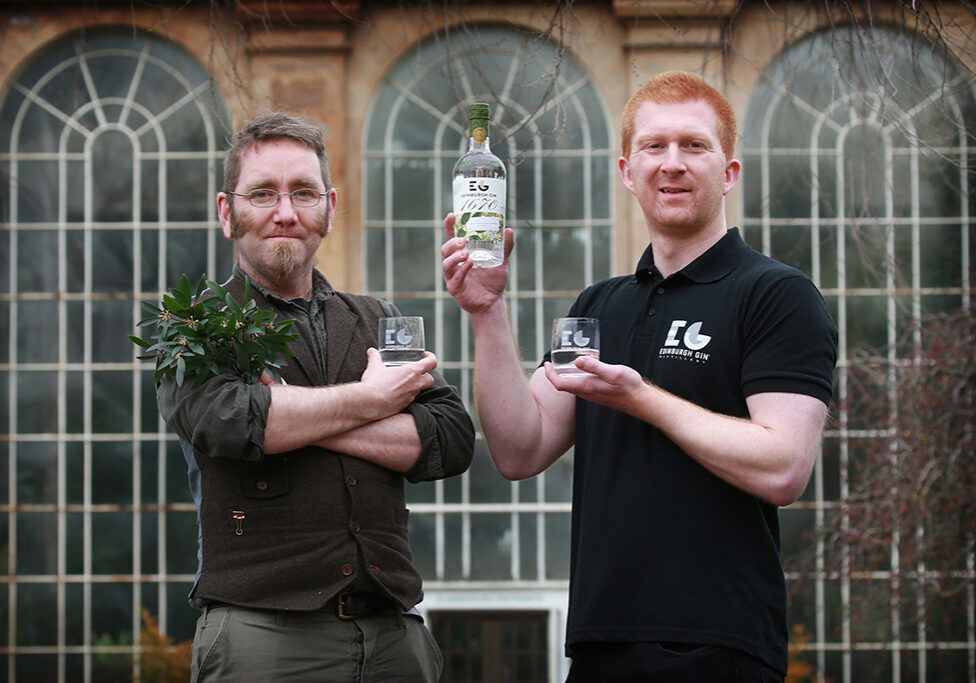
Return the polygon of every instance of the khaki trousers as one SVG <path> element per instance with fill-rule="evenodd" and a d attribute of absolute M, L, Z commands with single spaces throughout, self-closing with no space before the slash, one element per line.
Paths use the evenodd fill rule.
<path fill-rule="evenodd" d="M 322 612 L 290 612 L 253 610 L 225 605 L 207 605 L 199 618 L 193 645 L 192 683 L 230 682 L 239 683 L 255 682 L 404 683 L 433 683 L 439 680 L 443 667 L 442 655 L 432 636 L 420 618 L 412 615 L 375 617 L 341 620 L 336 615 Z"/>

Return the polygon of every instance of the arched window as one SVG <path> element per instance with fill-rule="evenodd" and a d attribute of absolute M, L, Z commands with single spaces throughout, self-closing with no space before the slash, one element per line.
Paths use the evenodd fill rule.
<path fill-rule="evenodd" d="M 31 57 L 0 100 L 0 217 L 3 245 L 0 261 L 0 422 L 3 480 L 0 499 L 7 509 L 0 520 L 4 572 L 17 578 L 5 586 L 4 611 L 15 616 L 4 636 L 11 653 L 8 671 L 23 680 L 95 679 L 131 669 L 131 656 L 87 646 L 138 644 L 142 604 L 158 615 L 162 630 L 191 638 L 193 613 L 184 606 L 195 569 L 195 512 L 188 500 L 182 456 L 156 413 L 152 372 L 135 361 L 135 348 L 125 336 L 144 315 L 139 302 L 153 301 L 185 271 L 192 278 L 229 270 L 232 250 L 216 234 L 214 200 L 228 119 L 223 102 L 202 66 L 178 45 L 129 27 L 92 29 L 60 39 Z"/>
<path fill-rule="evenodd" d="M 491 107 L 491 148 L 506 164 L 508 175 L 508 225 L 515 230 L 517 242 L 509 281 L 510 310 L 527 371 L 533 369 L 547 346 L 552 318 L 565 314 L 578 292 L 593 281 L 609 276 L 613 241 L 611 204 L 614 155 L 607 111 L 591 77 L 570 53 L 536 35 L 486 23 L 458 28 L 420 42 L 389 70 L 374 98 L 365 127 L 363 200 L 365 281 L 369 293 L 392 300 L 406 313 L 424 316 L 429 350 L 434 351 L 449 382 L 459 387 L 470 406 L 473 342 L 468 319 L 444 289 L 439 248 L 445 238 L 441 220 L 451 209 L 451 167 L 468 146 L 468 104 L 485 100 Z M 530 581 L 565 580 L 568 576 L 569 515 L 571 458 L 563 458 L 546 473 L 529 482 L 509 483 L 497 474 L 480 439 L 472 470 L 462 477 L 410 488 L 412 544 L 428 588 L 450 580 Z"/>
<path fill-rule="evenodd" d="M 971 303 L 974 256 L 972 142 L 976 126 L 976 103 L 968 76 L 924 39 L 895 28 L 840 27 L 811 35 L 786 49 L 764 72 L 749 104 L 743 127 L 744 224 L 749 241 L 774 257 L 803 269 L 821 288 L 838 324 L 841 339 L 835 397 L 836 429 L 829 429 L 811 484 L 800 503 L 782 512 L 784 556 L 800 554 L 827 512 L 846 494 L 866 447 L 874 440 L 891 438 L 883 416 L 897 409 L 894 375 L 871 389 L 851 387 L 857 349 L 881 350 L 891 368 L 911 361 L 914 341 L 913 327 L 925 314 L 957 308 Z M 965 670 L 966 622 L 972 634 L 973 593 L 948 601 L 927 596 L 923 581 L 899 584 L 898 574 L 920 568 L 899 566 L 899 548 L 893 543 L 884 566 L 866 566 L 848 556 L 846 574 L 825 572 L 803 583 L 791 602 L 792 622 L 806 624 L 818 655 L 817 673 L 842 680 L 927 680 L 941 680 L 936 662 L 957 659 Z M 849 409 L 856 393 L 870 393 L 881 419 L 867 422 Z M 860 595 L 878 595 L 876 614 L 860 618 L 840 608 Z M 905 637 L 922 645 L 909 655 L 898 645 Z M 852 643 L 860 639 L 880 645 L 852 653 Z M 823 544 L 816 548 L 822 569 Z M 866 636 L 865 618 L 874 630 Z M 936 620 L 955 626 L 943 628 Z"/>

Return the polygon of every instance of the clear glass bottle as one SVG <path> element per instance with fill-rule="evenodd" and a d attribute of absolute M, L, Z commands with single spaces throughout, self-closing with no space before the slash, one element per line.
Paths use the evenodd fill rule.
<path fill-rule="evenodd" d="M 468 237 L 467 246 L 475 267 L 495 267 L 503 263 L 506 196 L 506 170 L 500 159 L 491 152 L 488 133 L 489 108 L 487 103 L 472 103 L 469 110 L 470 134 L 468 151 L 456 162 L 453 171 L 453 211 L 455 215 L 455 235 Z"/>

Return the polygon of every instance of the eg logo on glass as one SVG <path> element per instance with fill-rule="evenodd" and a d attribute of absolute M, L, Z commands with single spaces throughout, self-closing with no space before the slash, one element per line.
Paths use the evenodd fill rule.
<path fill-rule="evenodd" d="M 392 329 L 387 329 L 385 332 L 386 337 L 385 341 L 387 346 L 397 345 L 406 346 L 410 344 L 413 340 L 413 336 L 409 333 L 407 329 L 402 329 L 395 331 Z M 394 340 L 394 333 L 395 335 L 395 343 Z"/>
<path fill-rule="evenodd" d="M 583 330 L 578 330 L 574 333 L 570 330 L 562 330 L 561 348 L 588 348 L 591 341 L 589 337 L 585 336 Z"/>

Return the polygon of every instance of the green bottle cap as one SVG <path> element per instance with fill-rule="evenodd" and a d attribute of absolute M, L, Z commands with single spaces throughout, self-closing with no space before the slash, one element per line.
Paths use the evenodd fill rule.
<path fill-rule="evenodd" d="M 480 119 L 487 120 L 489 117 L 489 104 L 476 102 L 470 105 L 469 114 L 469 119 Z"/>
<path fill-rule="evenodd" d="M 470 131 L 471 136 L 477 143 L 483 143 L 488 137 L 489 104 L 485 103 L 476 103 L 471 104 L 469 109 Z"/>

